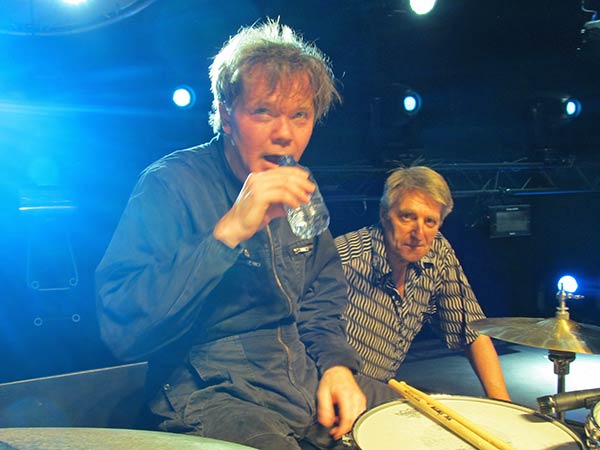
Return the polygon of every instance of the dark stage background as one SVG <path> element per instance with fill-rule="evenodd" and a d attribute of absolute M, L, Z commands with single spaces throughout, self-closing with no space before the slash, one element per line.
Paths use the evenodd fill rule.
<path fill-rule="evenodd" d="M 240 27 L 267 16 L 279 18 L 304 34 L 330 56 L 345 100 L 317 130 L 303 161 L 315 171 L 332 213 L 331 229 L 334 235 L 377 221 L 377 200 L 387 170 L 399 164 L 423 163 L 438 168 L 449 180 L 456 195 L 456 208 L 442 228 L 457 252 L 487 315 L 547 317 L 554 315 L 556 279 L 566 272 L 578 277 L 585 300 L 570 304 L 573 320 L 600 325 L 600 187 L 600 86 L 598 80 L 600 49 L 582 29 L 600 2 L 565 0 L 505 1 L 440 0 L 430 15 L 413 16 L 404 0 L 255 1 L 160 0 L 133 2 L 90 2 L 90 5 L 131 4 L 122 18 L 96 5 L 82 18 L 60 6 L 31 18 L 22 1 L 5 1 L 0 14 L 0 382 L 101 367 L 117 363 L 99 341 L 94 312 L 93 274 L 141 169 L 169 151 L 206 141 L 211 135 L 207 122 L 210 101 L 207 67 L 223 41 Z M 531 236 L 489 238 L 488 206 L 530 204 Z M 554 102 L 569 94 L 582 101 L 582 115 L 570 121 L 553 115 Z M 399 108 L 402 91 L 408 86 L 420 93 L 423 104 L 418 114 L 408 118 Z M 184 83 L 196 91 L 195 106 L 178 110 L 169 99 L 173 88 Z M 18 208 L 41 205 L 48 208 L 23 211 Z"/>

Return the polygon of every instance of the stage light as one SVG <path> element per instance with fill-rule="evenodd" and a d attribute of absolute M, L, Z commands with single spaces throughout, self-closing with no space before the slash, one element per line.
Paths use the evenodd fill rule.
<path fill-rule="evenodd" d="M 420 15 L 428 14 L 435 6 L 436 0 L 410 0 L 410 6 L 414 13 Z"/>
<path fill-rule="evenodd" d="M 570 148 L 573 138 L 573 123 L 577 121 L 582 111 L 582 104 L 580 100 L 567 92 L 543 92 L 536 94 L 531 107 L 532 143 L 532 147 L 535 152 L 540 151 L 546 153 L 550 150 L 565 150 Z"/>
<path fill-rule="evenodd" d="M 573 276 L 569 275 L 566 275 L 561 277 L 558 281 L 557 286 L 559 290 L 563 290 L 568 293 L 575 293 L 578 288 L 578 284 L 576 280 Z"/>
<path fill-rule="evenodd" d="M 546 93 L 537 96 L 532 106 L 532 112 L 540 119 L 557 125 L 567 123 L 579 116 L 582 110 L 582 104 L 580 100 L 567 93 Z"/>
<path fill-rule="evenodd" d="M 1 0 L 0 5 L 0 34 L 37 36 L 66 35 L 92 30 L 115 23 L 132 16 L 145 9 L 157 0 L 27 0 Z M 72 9 L 67 13 L 66 9 Z"/>
<path fill-rule="evenodd" d="M 195 101 L 195 94 L 193 89 L 187 86 L 180 86 L 174 90 L 172 98 L 173 102 L 179 107 L 184 109 L 186 108 L 190 108 L 194 105 Z"/>
<path fill-rule="evenodd" d="M 402 101 L 403 107 L 406 113 L 410 115 L 416 114 L 420 110 L 422 102 L 419 94 L 411 90 L 407 90 L 404 94 L 403 100 Z"/>
<path fill-rule="evenodd" d="M 581 111 L 581 103 L 578 99 L 572 98 L 563 98 L 563 109 L 565 116 L 570 117 L 576 117 L 580 115 Z"/>
<path fill-rule="evenodd" d="M 583 27 L 580 31 L 581 39 L 581 44 L 577 49 L 579 54 L 583 59 L 595 62 L 597 59 L 600 52 L 600 20 L 598 20 L 598 11 L 593 9 L 586 8 L 584 0 L 582 0 L 581 11 L 591 14 L 590 20 L 584 23 Z"/>

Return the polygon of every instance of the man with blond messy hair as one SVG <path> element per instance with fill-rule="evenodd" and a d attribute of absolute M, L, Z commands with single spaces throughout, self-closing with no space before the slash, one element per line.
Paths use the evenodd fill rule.
<path fill-rule="evenodd" d="M 285 217 L 286 210 L 307 202 L 316 187 L 302 167 L 280 167 L 279 158 L 288 154 L 298 161 L 308 145 L 315 124 L 339 98 L 328 61 L 316 47 L 307 43 L 286 26 L 270 21 L 242 29 L 223 46 L 210 68 L 213 108 L 210 120 L 216 135 L 208 144 L 172 153 L 151 165 L 142 173 L 107 251 L 97 270 L 99 316 L 103 338 L 118 357 L 131 360 L 149 358 L 152 377 L 160 386 L 150 405 L 162 430 L 199 435 L 239 443 L 265 450 L 297 450 L 301 448 L 329 448 L 350 430 L 355 419 L 370 404 L 396 396 L 386 387 L 355 376 L 361 360 L 345 338 L 342 317 L 346 296 L 343 271 L 329 230 L 311 240 L 294 236 Z"/>

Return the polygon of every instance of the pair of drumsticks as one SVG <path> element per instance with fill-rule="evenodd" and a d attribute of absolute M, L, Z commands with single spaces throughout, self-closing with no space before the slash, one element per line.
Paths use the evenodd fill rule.
<path fill-rule="evenodd" d="M 399 382 L 393 379 L 387 383 L 398 392 L 416 409 L 441 425 L 479 450 L 517 450 L 511 446 L 492 435 L 487 431 L 475 424 L 445 405 L 419 390 L 402 381 Z"/>

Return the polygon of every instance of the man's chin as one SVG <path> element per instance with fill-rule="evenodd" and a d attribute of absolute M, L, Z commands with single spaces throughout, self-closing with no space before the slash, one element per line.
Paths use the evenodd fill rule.
<path fill-rule="evenodd" d="M 421 252 L 405 252 L 405 253 L 401 255 L 403 259 L 409 263 L 413 263 L 417 262 L 425 256 L 425 253 Z"/>

